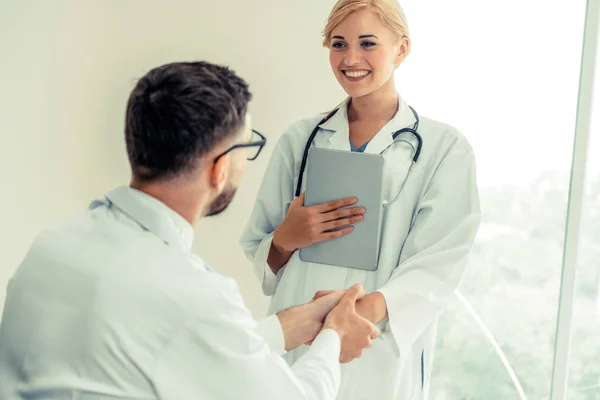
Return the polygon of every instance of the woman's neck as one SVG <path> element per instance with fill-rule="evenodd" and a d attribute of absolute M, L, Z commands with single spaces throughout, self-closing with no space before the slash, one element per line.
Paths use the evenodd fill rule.
<path fill-rule="evenodd" d="M 348 108 L 348 118 L 349 122 L 368 121 L 377 121 L 388 122 L 394 117 L 398 110 L 399 102 L 399 97 L 397 92 L 393 87 L 385 87 L 391 85 L 387 84 L 385 86 L 374 92 L 368 95 L 360 97 L 352 98 Z"/>

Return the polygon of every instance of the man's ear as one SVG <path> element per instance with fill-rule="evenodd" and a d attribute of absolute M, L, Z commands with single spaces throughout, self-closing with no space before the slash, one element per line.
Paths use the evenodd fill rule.
<path fill-rule="evenodd" d="M 229 157 L 227 154 L 222 156 L 215 162 L 214 162 L 210 171 L 209 181 L 211 186 L 219 193 L 224 189 L 227 179 L 228 168 L 229 164 Z"/>

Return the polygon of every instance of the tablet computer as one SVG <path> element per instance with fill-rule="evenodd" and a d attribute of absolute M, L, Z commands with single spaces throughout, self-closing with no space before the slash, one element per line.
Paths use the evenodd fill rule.
<path fill-rule="evenodd" d="M 300 259 L 304 261 L 373 271 L 377 269 L 379 254 L 381 223 L 383 208 L 382 182 L 384 163 L 384 155 L 345 151 L 312 147 L 309 152 L 306 170 L 305 206 L 320 204 L 330 201 L 353 197 L 358 198 L 358 203 L 351 207 L 364 207 L 365 211 L 363 220 L 355 224 L 352 232 L 342 237 L 314 244 L 300 250 Z"/>

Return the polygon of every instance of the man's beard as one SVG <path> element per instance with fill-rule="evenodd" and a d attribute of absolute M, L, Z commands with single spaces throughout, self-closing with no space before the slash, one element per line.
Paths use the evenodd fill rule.
<path fill-rule="evenodd" d="M 205 216 L 212 216 L 217 215 L 224 211 L 229 205 L 233 199 L 236 192 L 236 188 L 232 185 L 228 184 L 224 189 L 221 194 L 219 194 L 215 200 L 208 206 Z"/>

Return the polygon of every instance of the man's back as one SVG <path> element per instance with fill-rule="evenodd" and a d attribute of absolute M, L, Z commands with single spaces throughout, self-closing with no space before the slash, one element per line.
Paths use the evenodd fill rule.
<path fill-rule="evenodd" d="M 152 398 L 156 358 L 172 336 L 193 315 L 211 315 L 202 310 L 210 300 L 211 295 L 219 296 L 219 290 L 205 291 L 218 285 L 224 280 L 209 272 L 199 263 L 197 269 L 190 263 L 181 262 L 183 253 L 164 243 L 116 208 L 103 205 L 40 234 L 9 284 L 0 339 L 1 398 L 9 399 L 33 396 L 71 399 L 80 390 L 79 398 L 85 398 L 85 392 L 125 398 Z"/>

